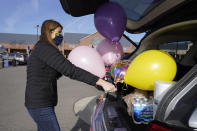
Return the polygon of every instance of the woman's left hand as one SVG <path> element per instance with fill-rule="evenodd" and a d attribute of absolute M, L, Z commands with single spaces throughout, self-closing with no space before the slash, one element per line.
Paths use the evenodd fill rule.
<path fill-rule="evenodd" d="M 112 84 L 111 83 L 104 80 L 103 79 L 99 79 L 96 84 L 97 85 L 98 85 L 102 86 L 105 92 L 113 92 L 117 91 L 117 88 Z"/>

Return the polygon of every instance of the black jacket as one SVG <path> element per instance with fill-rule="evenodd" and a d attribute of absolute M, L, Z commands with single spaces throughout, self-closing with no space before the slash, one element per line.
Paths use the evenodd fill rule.
<path fill-rule="evenodd" d="M 61 76 L 61 74 L 62 74 L 69 77 L 69 78 L 78 80 L 94 86 L 95 86 L 98 79 L 100 78 L 86 71 L 75 66 L 62 55 L 59 50 L 50 44 L 49 44 L 45 42 L 37 42 L 39 43 L 35 45 L 35 47 L 30 56 L 27 65 L 27 80 L 26 85 L 25 102 L 25 106 L 31 108 L 35 108 L 52 106 L 56 106 L 57 104 L 57 78 Z"/>

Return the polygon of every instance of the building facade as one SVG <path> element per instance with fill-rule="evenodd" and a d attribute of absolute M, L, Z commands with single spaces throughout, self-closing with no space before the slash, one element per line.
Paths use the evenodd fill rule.
<path fill-rule="evenodd" d="M 8 53 L 15 52 L 28 53 L 29 49 L 31 51 L 38 40 L 38 39 L 37 35 L 21 34 L 14 34 L 4 33 L 0 33 L 0 45 L 3 46 L 4 46 Z M 93 34 L 89 34 L 71 33 L 64 33 L 64 38 L 62 43 L 59 47 L 59 48 L 63 55 L 67 56 L 70 52 L 70 51 L 76 47 L 83 45 L 89 46 L 95 48 L 96 48 L 97 44 L 99 44 L 100 41 L 104 39 L 104 37 L 97 32 Z M 121 44 L 125 53 L 131 53 L 134 49 L 134 45 L 125 38 L 123 36 L 120 41 Z"/>

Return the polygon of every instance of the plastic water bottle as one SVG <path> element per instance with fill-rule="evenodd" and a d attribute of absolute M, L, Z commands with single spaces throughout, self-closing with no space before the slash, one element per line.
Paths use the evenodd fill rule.
<path fill-rule="evenodd" d="M 144 98 L 134 98 L 132 105 L 133 114 L 132 112 L 133 122 L 136 124 L 142 124 L 142 123 L 146 124 L 152 120 L 153 120 L 153 98 L 148 98 L 150 99 Z"/>
<path fill-rule="evenodd" d="M 139 114 L 141 110 L 141 107 L 139 101 L 141 101 L 137 98 L 134 98 L 132 106 L 132 111 L 133 111 L 132 115 L 133 121 L 135 124 L 141 124 L 141 121 L 139 117 L 141 115 Z"/>

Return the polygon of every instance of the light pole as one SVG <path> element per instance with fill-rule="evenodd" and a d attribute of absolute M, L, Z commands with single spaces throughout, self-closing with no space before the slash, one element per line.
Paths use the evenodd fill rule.
<path fill-rule="evenodd" d="M 38 30 L 40 26 L 38 25 L 35 26 L 35 27 L 37 30 L 37 42 L 38 40 Z"/>

